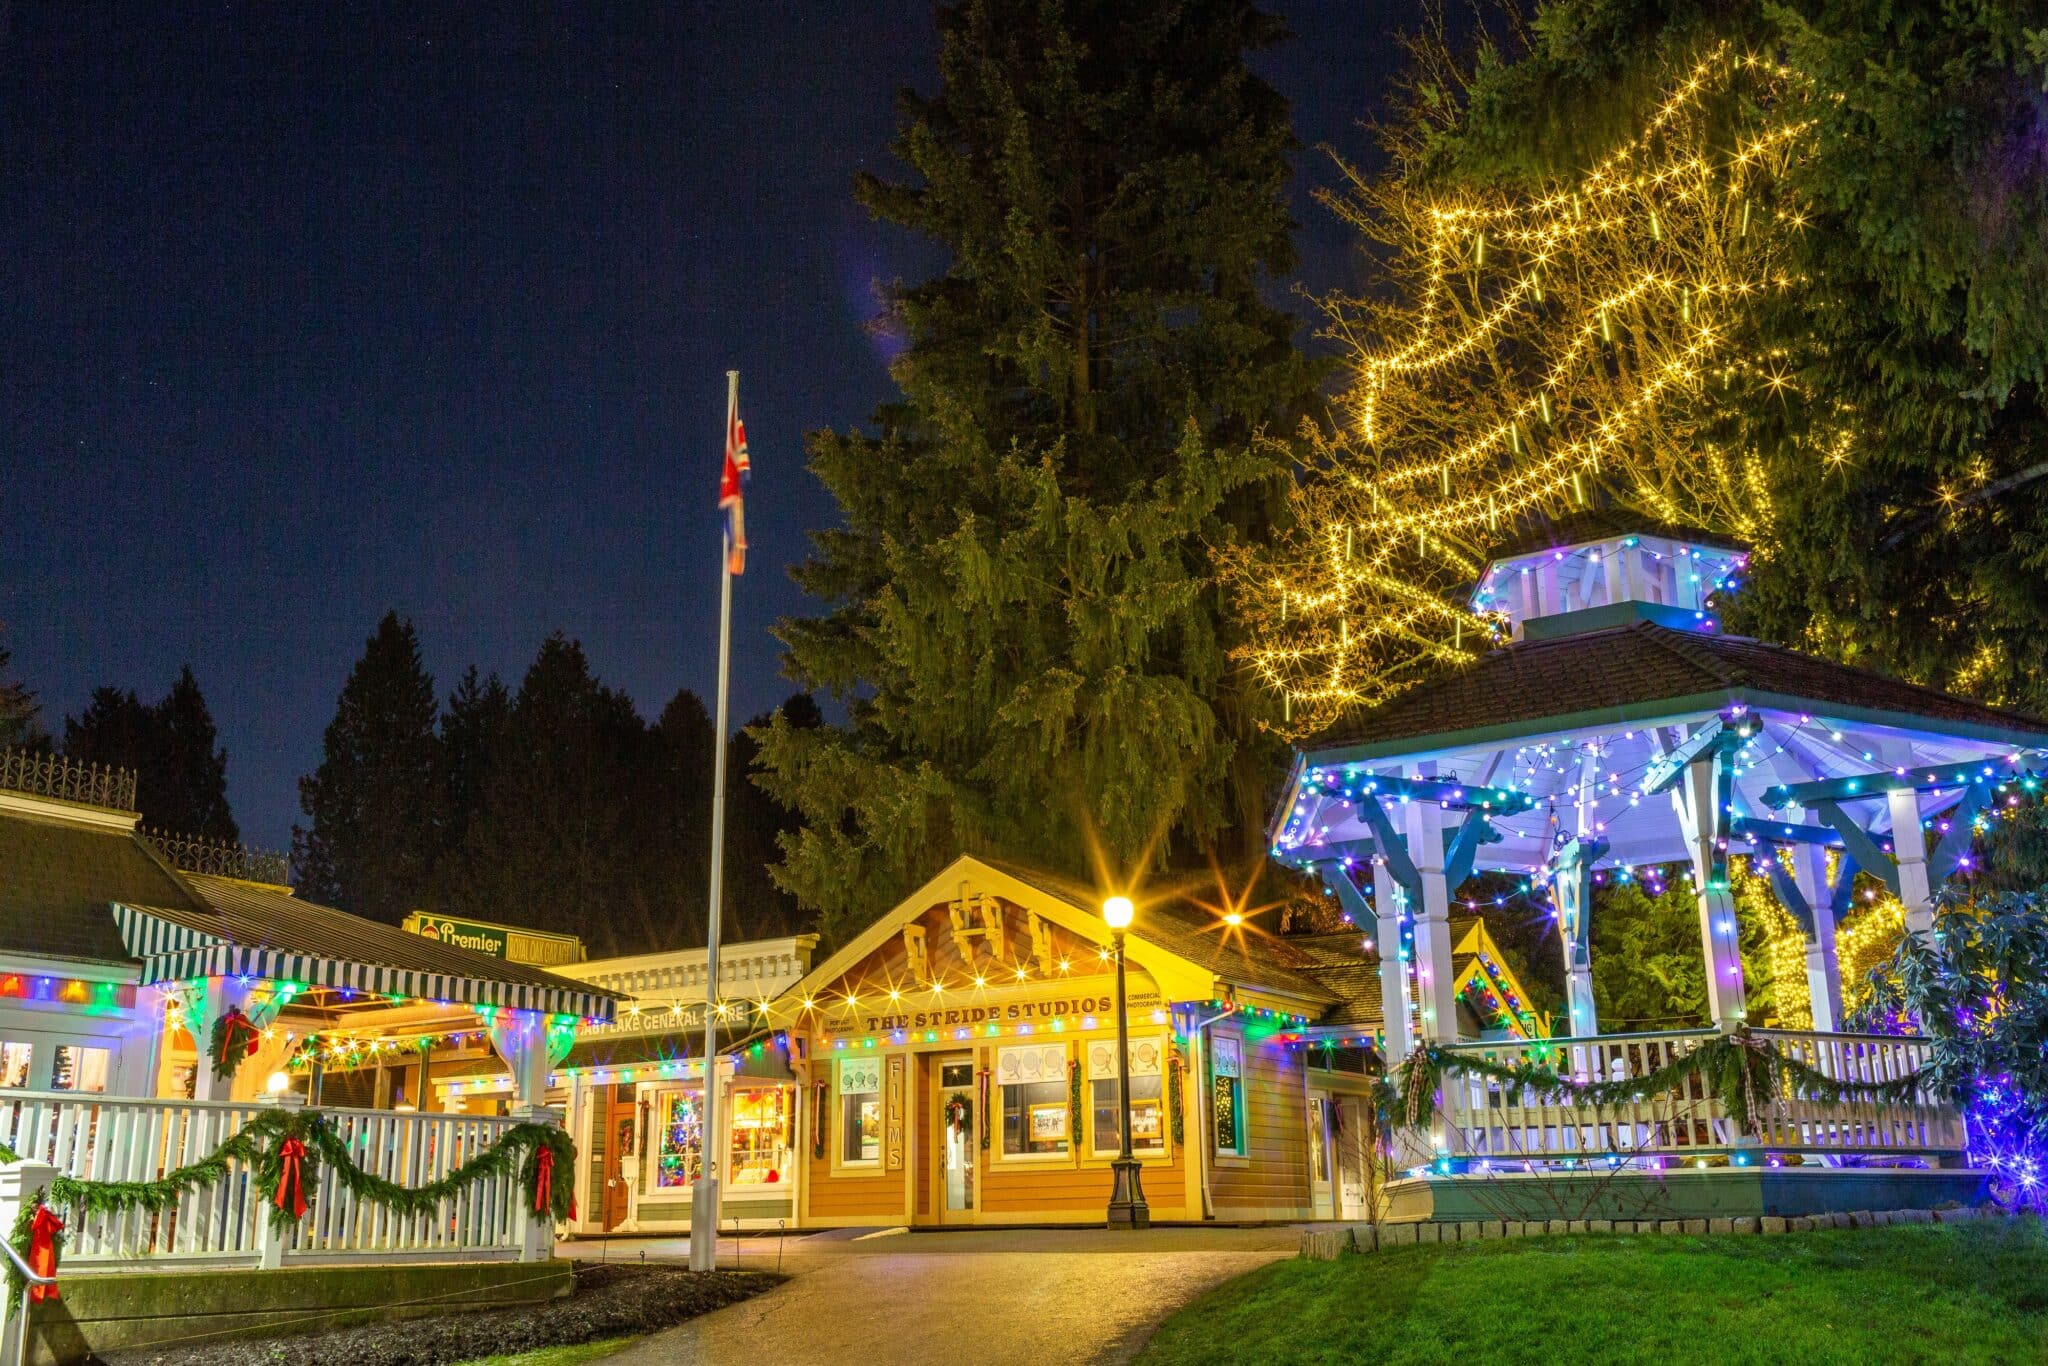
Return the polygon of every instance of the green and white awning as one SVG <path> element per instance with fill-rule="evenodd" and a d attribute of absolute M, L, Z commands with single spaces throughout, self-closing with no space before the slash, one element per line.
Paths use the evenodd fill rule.
<path fill-rule="evenodd" d="M 617 996 L 533 968 L 442 944 L 278 893 L 261 894 L 279 906 L 256 906 L 257 890 L 243 884 L 224 889 L 199 888 L 215 904 L 217 915 L 113 903 L 112 913 L 128 951 L 142 961 L 141 984 L 181 982 L 204 977 L 256 977 L 369 998 L 393 998 L 574 1016 L 583 1020 L 611 1021 Z"/>

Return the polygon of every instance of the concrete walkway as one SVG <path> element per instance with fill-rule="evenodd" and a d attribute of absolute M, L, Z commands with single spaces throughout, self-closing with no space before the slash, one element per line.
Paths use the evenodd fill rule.
<path fill-rule="evenodd" d="M 853 1362 L 863 1366 L 980 1366 L 1127 1361 L 1170 1312 L 1217 1284 L 1299 1250 L 1298 1227 L 1156 1229 L 1140 1233 L 1076 1230 L 917 1232 L 864 1237 L 838 1232 L 787 1238 L 780 1267 L 793 1279 L 763 1295 L 647 1338 L 608 1361 L 621 1366 L 668 1366 L 689 1362 L 763 1366 L 779 1363 Z M 688 1239 L 616 1239 L 606 1243 L 565 1244 L 559 1254 L 585 1260 L 684 1260 Z M 724 1239 L 721 1254 L 737 1250 L 741 1267 L 776 1268 L 776 1238 Z"/>

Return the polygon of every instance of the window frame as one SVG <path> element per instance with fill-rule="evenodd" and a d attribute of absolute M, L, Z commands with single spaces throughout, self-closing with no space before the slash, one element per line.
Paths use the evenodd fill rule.
<path fill-rule="evenodd" d="M 832 1172 L 854 1175 L 881 1173 L 887 1126 L 886 1096 L 882 1081 L 883 1060 L 880 1054 L 834 1058 L 829 1102 L 831 1111 L 829 1155 Z M 847 1102 L 859 1098 L 864 1104 L 870 1096 L 876 1108 L 877 1139 L 875 1157 L 847 1159 L 848 1113 Z M 849 1065 L 873 1065 L 876 1084 L 872 1091 L 847 1092 L 841 1089 L 844 1070 Z"/>
<path fill-rule="evenodd" d="M 1173 1066 L 1166 1033 L 1133 1035 L 1128 1042 L 1132 1049 L 1146 1042 L 1154 1042 L 1160 1050 L 1160 1071 L 1155 1075 L 1160 1091 L 1155 1103 L 1160 1115 L 1160 1132 L 1157 1146 L 1143 1148 L 1133 1143 L 1133 1158 L 1142 1162 L 1170 1162 L 1172 1158 L 1171 1117 L 1167 1110 L 1170 1097 L 1166 1073 Z M 1116 1160 L 1120 1152 L 1113 1127 L 1109 1131 L 1109 1146 L 1103 1147 L 1103 1128 L 1098 1117 L 1101 1107 L 1095 1103 L 1095 1086 L 1102 1085 L 1115 1086 L 1117 1077 L 1091 1078 L 1084 1076 L 1084 1085 L 1088 1088 L 1084 1104 L 1087 1111 L 1088 1143 L 1084 1156 L 1099 1161 Z M 1134 1093 L 1132 1104 L 1135 1113 L 1141 1102 Z M 1133 1086 L 1146 1078 L 1132 1077 Z M 1083 1043 L 1084 1050 L 1097 1040 L 1090 1040 Z M 1107 1041 L 1114 1050 L 1114 1036 Z"/>
<path fill-rule="evenodd" d="M 1244 1047 L 1242 1037 L 1212 1033 L 1210 1047 L 1206 1050 L 1204 1103 L 1207 1107 L 1212 1151 L 1215 1158 L 1249 1159 L 1248 1127 L 1246 1121 L 1243 1055 Z M 1232 1146 L 1225 1146 L 1217 1122 L 1216 1108 L 1217 1084 L 1221 1080 L 1232 1082 Z M 1228 1044 L 1233 1057 L 1234 1073 L 1223 1073 L 1220 1068 L 1223 1044 Z"/>
<path fill-rule="evenodd" d="M 992 1124 L 990 1150 L 999 1162 L 1043 1165 L 1076 1162 L 1082 1151 L 1080 1136 L 1074 1130 L 1072 1111 L 1072 1070 L 1077 1064 L 1071 1042 L 1062 1041 L 1057 1043 L 1036 1042 L 1020 1045 L 1009 1045 L 991 1051 L 991 1115 L 987 1118 Z M 1060 1091 L 1059 1104 L 1067 1108 L 1069 1116 L 1068 1131 L 1059 1150 L 1044 1152 L 1011 1152 L 1008 1148 L 1008 1091 L 1014 1088 L 1056 1085 Z M 1057 1083 L 1046 1081 L 1004 1083 L 1000 1075 L 1000 1056 L 1009 1047 L 1049 1050 L 1057 1049 L 1061 1053 L 1063 1074 Z M 1028 1126 L 1031 1107 L 1053 1102 L 1026 1100 L 1022 1120 Z"/>

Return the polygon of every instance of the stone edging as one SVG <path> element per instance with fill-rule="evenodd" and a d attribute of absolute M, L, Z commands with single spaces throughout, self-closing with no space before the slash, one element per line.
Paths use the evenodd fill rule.
<path fill-rule="evenodd" d="M 1935 1210 L 1862 1211 L 1795 1217 L 1759 1216 L 1653 1220 L 1555 1219 L 1539 1221 L 1488 1220 L 1453 1222 L 1361 1223 L 1303 1230 L 1300 1257 L 1333 1261 L 1346 1252 L 1369 1253 L 1400 1246 L 1574 1234 L 1622 1233 L 1680 1235 L 1727 1234 L 1779 1234 L 1833 1228 L 1866 1228 L 1902 1224 L 1959 1223 L 2006 1216 L 2005 1212 L 1991 1207 L 1963 1207 Z"/>

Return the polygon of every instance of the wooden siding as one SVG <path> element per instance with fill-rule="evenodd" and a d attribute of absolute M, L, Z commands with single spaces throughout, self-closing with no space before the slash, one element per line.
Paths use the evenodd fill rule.
<path fill-rule="evenodd" d="M 875 1223 L 900 1221 L 904 1207 L 906 1172 L 867 1172 L 833 1175 L 829 1148 L 825 1159 L 807 1159 L 806 1178 L 809 1182 L 808 1204 L 811 1224 L 822 1226 L 834 1223 Z"/>
<path fill-rule="evenodd" d="M 1212 1200 L 1218 1217 L 1312 1217 L 1308 1154 L 1307 1121 L 1303 1056 L 1273 1044 L 1246 1041 L 1243 1048 L 1244 1072 L 1243 1100 L 1247 1150 L 1246 1159 L 1217 1158 L 1211 1177 Z"/>

